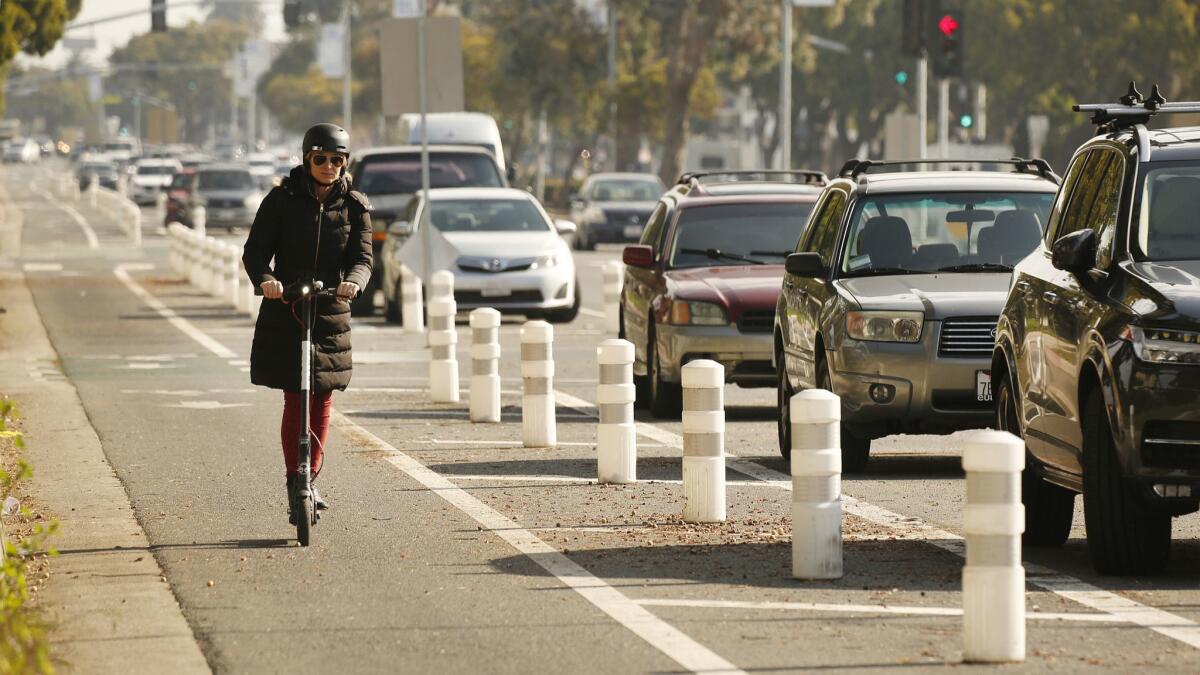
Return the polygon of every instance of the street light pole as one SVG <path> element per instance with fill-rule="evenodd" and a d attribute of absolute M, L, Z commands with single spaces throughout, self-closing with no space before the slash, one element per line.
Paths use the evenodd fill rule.
<path fill-rule="evenodd" d="M 418 55 L 418 85 L 420 122 L 422 199 L 424 205 L 419 214 L 419 229 L 422 242 L 423 274 L 423 293 L 427 293 L 430 287 L 431 267 L 433 263 L 430 213 L 432 206 L 429 200 L 430 178 L 427 118 L 428 104 L 427 96 L 428 92 L 426 46 L 427 0 L 420 0 L 420 12 L 417 29 Z"/>
<path fill-rule="evenodd" d="M 791 128 L 792 106 L 791 85 L 792 63 L 792 0 L 782 0 L 782 29 L 780 83 L 780 104 L 778 125 L 780 129 L 780 156 L 779 169 L 788 170 L 791 166 L 791 147 L 792 137 Z"/>
<path fill-rule="evenodd" d="M 342 108 L 343 126 L 348 134 L 351 133 L 352 121 L 352 105 L 351 86 L 352 82 L 351 69 L 351 56 L 352 52 L 351 37 L 351 2 L 345 2 L 343 12 L 343 35 L 344 41 L 343 48 L 344 68 L 343 75 Z"/>
<path fill-rule="evenodd" d="M 923 159 L 927 158 L 928 96 L 928 55 L 923 47 L 917 62 L 917 80 L 916 84 L 917 92 L 918 138 L 918 158 Z"/>
<path fill-rule="evenodd" d="M 615 0 L 608 0 L 607 7 L 608 33 L 608 75 L 609 97 L 609 123 L 610 153 L 608 161 L 609 167 L 613 170 L 621 170 L 617 162 L 618 135 L 618 94 L 617 71 L 617 18 Z"/>

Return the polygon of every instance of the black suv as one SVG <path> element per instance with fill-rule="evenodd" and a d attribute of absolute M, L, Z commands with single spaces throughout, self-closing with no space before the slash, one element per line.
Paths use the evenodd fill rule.
<path fill-rule="evenodd" d="M 1200 128 L 1148 130 L 1146 125 L 1154 114 L 1200 111 L 1200 103 L 1167 104 L 1157 90 L 1145 101 L 1133 85 L 1118 104 L 1076 105 L 1075 111 L 1091 112 L 1098 133 L 1075 152 L 1053 206 L 1044 241 L 1016 269 L 1001 320 L 992 364 L 998 427 L 1024 436 L 1029 457 L 1021 488 L 1026 511 L 1026 544 L 1060 546 L 1070 534 L 1075 493 L 1083 493 L 1087 537 L 1094 567 L 1103 574 L 1155 573 L 1164 569 L 1170 552 L 1171 517 L 1197 511 L 1200 494 L 1200 235 L 1196 220 L 1200 211 Z"/>

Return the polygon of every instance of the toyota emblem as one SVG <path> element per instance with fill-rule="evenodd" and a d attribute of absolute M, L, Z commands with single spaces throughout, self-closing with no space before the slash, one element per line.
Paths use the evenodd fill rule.
<path fill-rule="evenodd" d="M 497 258 L 492 258 L 488 264 L 489 269 L 493 271 L 500 271 L 503 267 L 503 262 Z"/>
<path fill-rule="evenodd" d="M 639 216 L 635 215 L 631 217 L 630 216 L 629 222 L 634 225 L 637 225 L 641 223 L 641 220 Z"/>
<path fill-rule="evenodd" d="M 993 341 L 997 338 L 997 334 L 998 330 L 997 327 L 993 327 L 990 331 L 990 336 L 993 340 Z"/>

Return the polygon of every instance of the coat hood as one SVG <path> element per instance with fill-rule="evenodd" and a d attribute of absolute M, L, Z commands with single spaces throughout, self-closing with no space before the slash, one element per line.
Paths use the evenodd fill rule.
<path fill-rule="evenodd" d="M 313 198 L 309 183 L 311 179 L 304 165 L 300 164 L 293 168 L 288 175 L 282 179 L 280 186 L 292 195 L 306 195 Z M 326 201 L 333 201 L 349 193 L 350 189 L 348 179 L 343 175 L 334 182 L 332 191 Z"/>

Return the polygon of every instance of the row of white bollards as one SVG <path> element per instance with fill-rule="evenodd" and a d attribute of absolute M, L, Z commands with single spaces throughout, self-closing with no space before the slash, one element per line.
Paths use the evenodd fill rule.
<path fill-rule="evenodd" d="M 236 244 L 222 241 L 176 223 L 172 223 L 167 227 L 168 245 L 168 260 L 171 267 L 193 285 L 214 297 L 230 303 L 237 312 L 250 315 L 251 320 L 257 320 L 262 298 L 254 293 L 254 288 L 247 278 L 241 258 L 241 250 Z"/>

